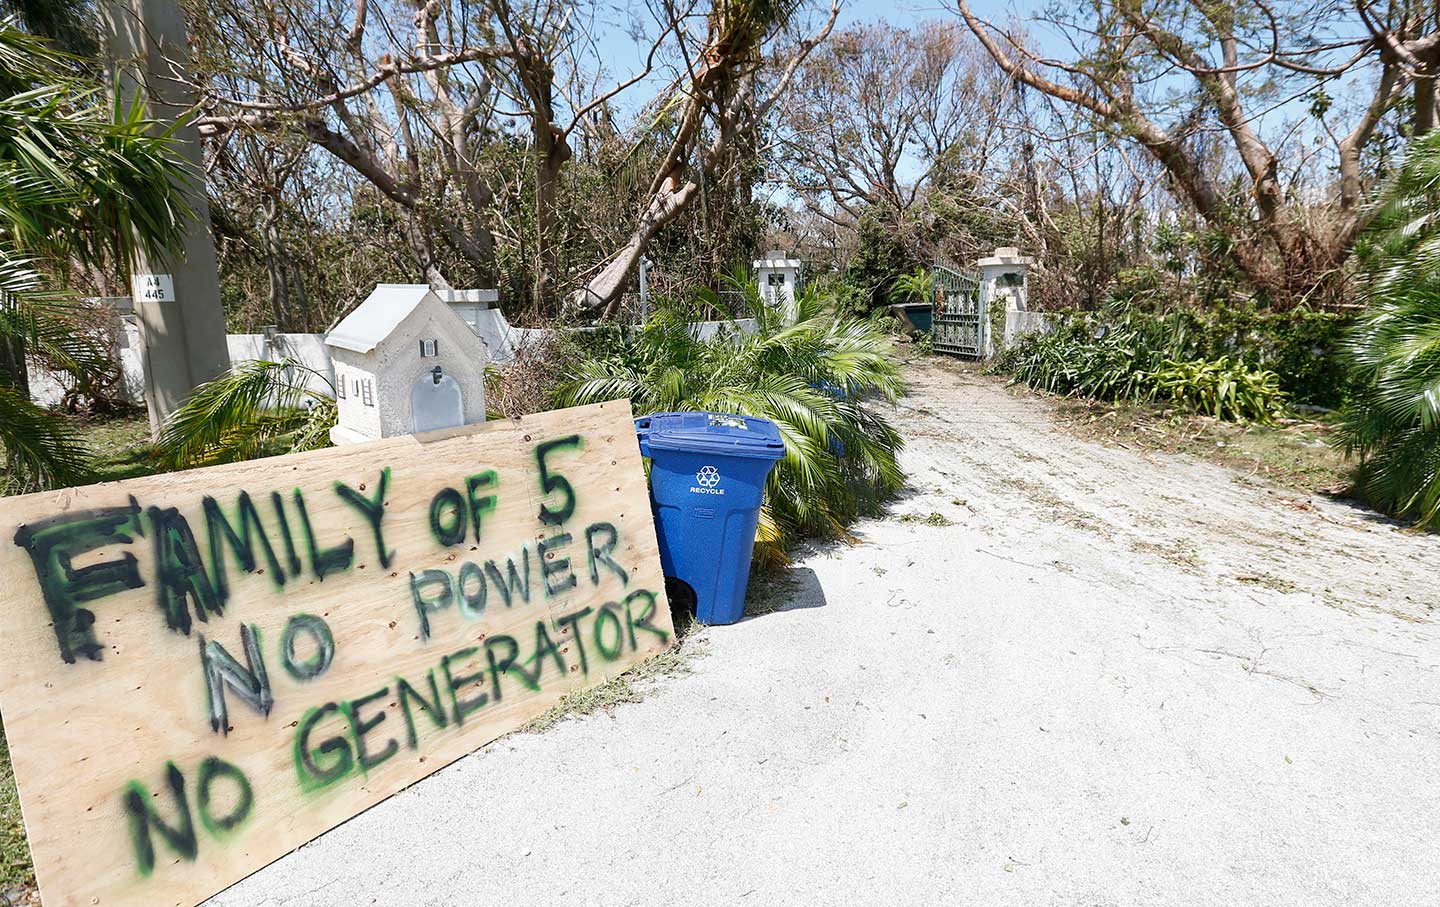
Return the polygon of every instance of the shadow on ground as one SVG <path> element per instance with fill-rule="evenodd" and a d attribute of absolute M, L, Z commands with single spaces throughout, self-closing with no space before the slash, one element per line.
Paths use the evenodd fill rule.
<path fill-rule="evenodd" d="M 748 621 L 779 612 L 826 607 L 827 601 L 825 592 L 814 570 L 808 567 L 789 567 L 771 574 L 763 574 L 752 578 L 743 621 Z"/>

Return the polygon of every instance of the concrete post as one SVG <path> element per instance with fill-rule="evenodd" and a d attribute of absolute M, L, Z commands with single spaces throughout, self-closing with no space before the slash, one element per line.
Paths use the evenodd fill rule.
<path fill-rule="evenodd" d="M 201 383 L 213 379 L 230 366 L 215 252 L 204 185 L 201 147 L 197 130 L 188 124 L 175 131 L 175 150 L 193 175 L 184 195 L 194 215 L 188 222 L 182 248 L 162 261 L 137 260 L 132 279 L 134 310 L 145 348 L 146 397 L 152 431 L 157 433 L 166 418 Z M 101 4 L 101 19 L 112 64 L 121 76 L 120 87 L 127 100 L 138 93 L 147 99 L 149 116 L 163 124 L 175 120 L 193 105 L 194 94 L 183 84 L 188 77 L 189 53 L 183 16 L 175 0 L 107 0 Z"/>
<path fill-rule="evenodd" d="M 981 294 L 986 303 L 987 318 L 992 307 L 1002 306 L 1005 313 L 1003 340 L 1008 343 L 1029 329 L 1027 272 L 1035 259 L 1021 255 L 1016 247 L 1000 247 L 990 256 L 978 259 L 976 263 L 981 272 Z M 989 357 L 994 351 L 993 339 L 987 329 L 985 355 Z"/>

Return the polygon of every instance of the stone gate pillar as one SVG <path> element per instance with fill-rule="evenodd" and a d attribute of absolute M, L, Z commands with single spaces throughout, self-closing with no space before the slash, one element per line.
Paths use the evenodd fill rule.
<path fill-rule="evenodd" d="M 999 247 L 989 256 L 978 259 L 976 263 L 981 273 L 981 294 L 986 303 L 987 314 L 997 307 L 1005 311 L 1003 339 L 1007 344 L 1023 333 L 1035 329 L 1028 308 L 1028 293 L 1027 274 L 1034 261 L 1033 257 L 1021 255 L 1017 247 Z M 985 356 L 991 355 L 994 350 L 993 339 L 987 330 Z"/>

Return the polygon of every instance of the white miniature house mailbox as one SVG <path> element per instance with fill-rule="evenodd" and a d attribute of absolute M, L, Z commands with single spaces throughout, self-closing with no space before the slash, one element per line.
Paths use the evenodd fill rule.
<path fill-rule="evenodd" d="M 766 252 L 764 257 L 753 262 L 755 269 L 760 292 L 766 303 L 772 306 L 782 303 L 793 304 L 801 276 L 801 268 L 802 262 L 798 259 L 789 258 L 785 252 L 780 250 L 771 250 Z"/>
<path fill-rule="evenodd" d="M 487 348 L 462 317 L 426 285 L 381 284 L 326 336 L 335 371 L 338 423 L 331 431 L 331 439 L 337 446 L 485 421 L 484 378 Z"/>

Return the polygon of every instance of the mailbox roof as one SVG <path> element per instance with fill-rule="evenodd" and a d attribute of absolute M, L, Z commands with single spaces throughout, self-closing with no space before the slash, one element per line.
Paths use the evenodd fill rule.
<path fill-rule="evenodd" d="M 328 333 L 325 339 L 326 344 L 364 354 L 370 352 L 399 327 L 402 322 L 433 292 L 427 285 L 379 284 L 367 298 Z"/>

